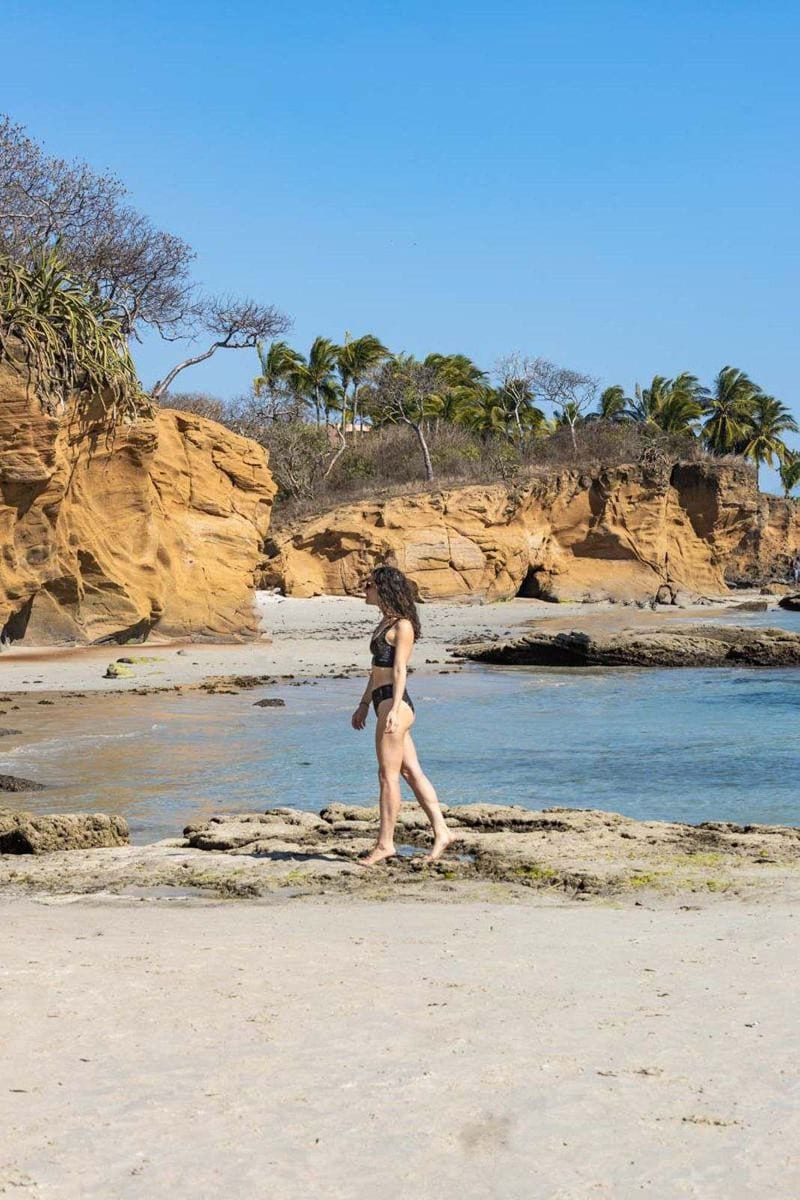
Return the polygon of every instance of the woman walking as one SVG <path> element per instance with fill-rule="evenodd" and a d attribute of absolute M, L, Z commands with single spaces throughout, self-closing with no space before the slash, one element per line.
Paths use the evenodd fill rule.
<path fill-rule="evenodd" d="M 365 582 L 366 603 L 381 608 L 381 619 L 371 638 L 372 667 L 365 692 L 351 719 L 353 729 L 364 729 L 371 701 L 377 717 L 376 742 L 380 788 L 380 824 L 377 842 L 371 853 L 359 860 L 363 866 L 372 866 L 395 855 L 394 832 L 401 802 L 400 775 L 406 780 L 431 823 L 434 838 L 433 847 L 424 862 L 436 862 L 455 839 L 446 826 L 435 790 L 422 771 L 410 733 L 415 717 L 415 709 L 406 689 L 407 668 L 414 643 L 421 631 L 411 585 L 400 569 L 385 565 L 374 568 Z"/>

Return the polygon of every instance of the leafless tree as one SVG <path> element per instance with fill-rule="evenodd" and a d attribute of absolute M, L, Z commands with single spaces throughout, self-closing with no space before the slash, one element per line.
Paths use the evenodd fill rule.
<path fill-rule="evenodd" d="M 433 410 L 439 401 L 437 393 L 441 387 L 440 373 L 435 366 L 419 362 L 408 356 L 399 356 L 386 363 L 379 373 L 369 404 L 370 413 L 383 422 L 406 424 L 413 430 L 421 450 L 427 482 L 431 482 L 434 477 L 433 466 L 423 427 L 425 418 L 433 414 Z"/>
<path fill-rule="evenodd" d="M 57 242 L 64 262 L 75 274 L 93 284 L 100 295 L 110 300 L 126 322 L 130 335 L 141 325 L 154 326 L 164 337 L 179 335 L 192 315 L 196 300 L 189 270 L 194 253 L 182 239 L 160 230 L 126 203 L 127 189 L 114 175 L 97 173 L 85 163 L 48 156 L 20 125 L 13 124 L 8 117 L 0 117 L 0 250 L 17 261 L 25 261 L 39 247 Z"/>
<path fill-rule="evenodd" d="M 212 339 L 204 350 L 188 357 L 175 365 L 164 378 L 156 383 L 152 391 L 153 398 L 159 400 L 180 372 L 209 358 L 220 349 L 255 349 L 257 343 L 274 337 L 287 331 L 290 326 L 289 319 L 272 306 L 260 304 L 252 300 L 239 300 L 225 297 L 211 299 L 195 306 L 195 317 L 198 328 Z"/>
<path fill-rule="evenodd" d="M 494 369 L 499 392 L 506 400 L 513 413 L 518 432 L 522 434 L 522 416 L 529 418 L 538 411 L 533 406 L 534 400 L 551 405 L 559 422 L 569 426 L 574 451 L 577 455 L 575 428 L 593 404 L 598 388 L 598 380 L 569 368 L 561 367 L 543 358 L 532 358 L 516 353 L 499 360 Z"/>
<path fill-rule="evenodd" d="M 585 416 L 595 401 L 599 385 L 597 379 L 569 368 L 560 367 L 544 359 L 537 359 L 535 377 L 533 385 L 537 396 L 551 405 L 562 423 L 569 425 L 574 454 L 578 453 L 577 443 L 575 435 L 575 427 Z"/>
<path fill-rule="evenodd" d="M 146 328 L 155 328 L 166 340 L 193 339 L 210 334 L 211 341 L 202 352 L 180 361 L 155 388 L 154 397 L 159 399 L 180 371 L 213 355 L 219 348 L 249 348 L 290 328 L 288 319 L 273 307 L 252 301 L 201 297 L 189 271 L 195 254 L 183 239 L 161 230 L 127 203 L 127 189 L 113 174 L 97 172 L 83 162 L 50 157 L 19 125 L 0 115 L 0 252 L 17 262 L 28 262 L 42 246 L 58 244 L 59 256 L 71 272 L 94 287 L 99 295 L 110 302 L 128 337 L 137 337 Z"/>
<path fill-rule="evenodd" d="M 519 441 L 523 440 L 525 430 L 544 422 L 544 416 L 534 405 L 537 375 L 541 360 L 529 358 L 518 353 L 514 353 L 498 360 L 492 370 L 503 406 L 510 415 L 516 428 Z"/>

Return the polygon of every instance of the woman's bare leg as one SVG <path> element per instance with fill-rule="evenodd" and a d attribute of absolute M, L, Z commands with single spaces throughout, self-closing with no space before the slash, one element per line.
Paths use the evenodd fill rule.
<path fill-rule="evenodd" d="M 456 840 L 446 825 L 435 789 L 422 770 L 410 732 L 406 732 L 404 741 L 401 774 L 411 788 L 417 800 L 431 823 L 434 837 L 434 843 L 430 853 L 426 856 L 425 861 L 430 862 L 437 861 L 452 842 Z"/>
<path fill-rule="evenodd" d="M 388 698 L 379 705 L 376 732 L 376 752 L 378 760 L 380 792 L 379 801 L 380 822 L 378 839 L 375 847 L 367 856 L 359 861 L 363 866 L 371 866 L 395 855 L 394 833 L 401 802 L 400 785 L 400 774 L 403 761 L 405 738 L 414 717 L 410 709 L 404 702 L 400 710 L 400 729 L 394 733 L 385 733 L 386 718 L 391 708 L 391 702 Z"/>

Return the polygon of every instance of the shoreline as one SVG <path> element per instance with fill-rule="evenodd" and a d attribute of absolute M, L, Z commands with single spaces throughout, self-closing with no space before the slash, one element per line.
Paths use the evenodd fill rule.
<path fill-rule="evenodd" d="M 263 641 L 226 643 L 177 641 L 95 646 L 10 646 L 0 651 L 0 684 L 3 694 L 44 696 L 72 692 L 132 692 L 139 688 L 165 689 L 199 685 L 207 678 L 231 675 L 266 675 L 278 678 L 324 678 L 368 673 L 367 641 L 375 622 L 374 613 L 358 598 L 325 596 L 305 600 L 259 591 L 256 600 Z M 734 611 L 745 599 L 774 600 L 743 593 L 732 599 L 683 608 L 660 606 L 657 611 L 609 603 L 556 605 L 550 602 L 524 598 L 488 603 L 431 601 L 421 606 L 423 634 L 412 661 L 415 672 L 463 664 L 451 655 L 448 648 L 460 642 L 511 637 L 539 625 L 554 633 L 575 628 L 611 632 L 679 621 L 711 620 Z M 134 663 L 131 678 L 104 678 L 104 668 L 122 658 L 156 660 Z"/>

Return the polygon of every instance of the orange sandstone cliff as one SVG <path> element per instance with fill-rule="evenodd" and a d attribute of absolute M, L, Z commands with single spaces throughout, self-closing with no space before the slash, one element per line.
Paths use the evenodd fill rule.
<path fill-rule="evenodd" d="M 357 591 L 363 574 L 377 561 L 394 562 L 416 582 L 421 598 L 476 596 L 499 600 L 521 593 L 558 601 L 593 600 L 635 601 L 652 599 L 662 584 L 693 593 L 718 594 L 726 592 L 727 582 L 761 582 L 785 568 L 786 558 L 800 541 L 800 505 L 757 494 L 754 472 L 743 464 L 702 461 L 665 468 L 622 466 L 590 473 L 564 472 L 517 486 L 479 485 L 341 505 L 326 514 L 274 531 L 267 544 L 268 562 L 262 584 L 281 588 L 287 595 L 348 594 Z"/>
<path fill-rule="evenodd" d="M 263 448 L 211 421 L 167 409 L 110 430 L 99 403 L 87 411 L 73 405 L 57 417 L 45 415 L 19 376 L 0 367 L 0 627 L 5 637 L 33 642 L 139 640 L 151 634 L 237 641 L 257 634 L 252 598 L 275 491 Z"/>

